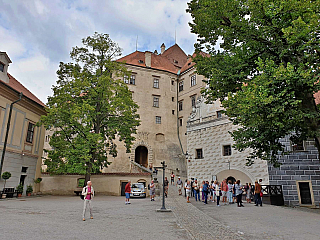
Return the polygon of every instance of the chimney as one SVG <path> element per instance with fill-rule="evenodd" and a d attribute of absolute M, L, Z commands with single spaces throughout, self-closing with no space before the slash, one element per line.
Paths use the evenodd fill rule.
<path fill-rule="evenodd" d="M 148 51 L 146 51 L 145 54 L 145 61 L 146 67 L 150 67 L 149 68 L 151 67 L 151 55 L 152 53 Z"/>
<path fill-rule="evenodd" d="M 0 80 L 1 80 L 6 83 L 9 83 L 9 78 L 7 74 L 8 67 L 10 63 L 12 63 L 10 59 L 6 53 L 7 52 L 0 52 Z"/>
<path fill-rule="evenodd" d="M 155 49 L 154 54 L 158 55 L 157 49 L 156 51 Z"/>
<path fill-rule="evenodd" d="M 187 59 L 188 61 L 192 56 L 190 54 L 188 54 Z"/>
<path fill-rule="evenodd" d="M 165 50 L 165 46 L 164 42 L 161 46 L 161 54 L 163 54 Z"/>

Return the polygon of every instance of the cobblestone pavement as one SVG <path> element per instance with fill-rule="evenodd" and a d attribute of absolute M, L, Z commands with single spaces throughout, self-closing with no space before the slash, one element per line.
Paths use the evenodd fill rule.
<path fill-rule="evenodd" d="M 244 203 L 244 208 L 238 208 L 236 204 L 216 206 L 216 203 L 208 202 L 207 206 L 202 202 L 196 202 L 194 198 L 191 198 L 191 204 L 186 203 L 184 196 L 178 196 L 176 188 L 171 186 L 170 194 L 172 199 L 168 199 L 168 205 L 171 204 L 174 208 L 178 206 L 178 210 L 174 211 L 180 224 L 185 228 L 191 230 L 190 233 L 195 239 L 281 239 L 305 239 L 309 240 L 314 239 L 320 239 L 320 232 L 319 228 L 320 216 L 320 209 L 307 210 L 296 208 L 272 206 L 266 204 L 262 207 L 257 207 L 252 204 Z M 190 219 L 181 219 L 182 213 L 187 211 L 190 213 L 183 216 Z M 200 222 L 193 226 L 190 222 Z M 201 229 L 200 233 L 193 228 Z M 206 231 L 205 234 L 201 231 Z M 204 228 L 207 227 L 207 231 Z"/>
<path fill-rule="evenodd" d="M 83 201 L 78 196 L 44 196 L 42 197 L 32 197 L 21 199 L 0 200 L 0 210 L 1 218 L 0 229 L 1 239 L 30 239 L 34 240 L 55 239 L 113 239 L 156 239 L 167 239 L 171 240 L 184 239 L 190 239 L 188 232 L 177 225 L 177 219 L 173 213 L 157 213 L 155 210 L 160 207 L 160 202 L 151 202 L 150 199 L 132 199 L 130 205 L 125 205 L 125 197 L 97 196 L 93 201 L 93 209 L 94 219 L 90 220 L 88 215 L 85 223 L 81 220 Z"/>
<path fill-rule="evenodd" d="M 78 196 L 63 197 L 57 196 L 49 196 L 14 199 L 0 201 L 0 212 L 2 219 L 0 226 L 1 239 L 68 239 L 167 239 L 171 240 L 182 239 L 249 239 L 320 239 L 319 223 L 320 219 L 320 210 L 310 211 L 302 211 L 298 209 L 265 205 L 261 207 L 256 207 L 252 204 L 245 204 L 245 208 L 237 208 L 235 204 L 217 207 L 215 203 L 204 204 L 191 199 L 192 203 L 186 203 L 186 199 L 182 196 L 178 196 L 176 187 L 170 187 L 169 196 L 166 200 L 166 207 L 173 210 L 168 213 L 158 213 L 154 210 L 161 208 L 161 198 L 157 197 L 154 203 L 148 199 L 131 199 L 132 205 L 124 205 L 124 197 L 98 196 L 94 199 L 93 211 L 95 219 L 82 222 L 81 213 L 83 203 Z"/>

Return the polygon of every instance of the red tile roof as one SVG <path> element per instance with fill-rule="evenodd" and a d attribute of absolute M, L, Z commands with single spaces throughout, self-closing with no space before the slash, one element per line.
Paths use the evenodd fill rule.
<path fill-rule="evenodd" d="M 180 47 L 176 44 L 166 50 L 163 54 L 157 54 L 151 53 L 151 68 L 155 69 L 162 70 L 177 74 L 180 68 L 184 65 L 187 60 L 187 56 Z M 127 64 L 143 67 L 146 67 L 145 60 L 145 52 L 136 51 L 132 53 L 117 60 L 117 62 L 123 62 Z"/>
<path fill-rule="evenodd" d="M 193 62 L 193 57 L 194 59 L 197 55 L 195 52 L 188 60 L 185 64 L 181 69 L 180 74 L 189 69 L 193 67 L 193 66 L 197 63 Z M 206 53 L 202 52 L 200 52 L 200 56 L 201 55 L 205 57 L 210 57 L 210 55 Z"/>
<path fill-rule="evenodd" d="M 0 80 L 2 82 L 6 85 L 10 87 L 20 93 L 21 91 L 23 94 L 23 95 L 31 100 L 44 107 L 45 107 L 45 104 L 43 103 L 33 94 L 17 80 L 12 76 L 9 74 L 7 74 L 9 78 L 9 83 L 6 83 Z"/>

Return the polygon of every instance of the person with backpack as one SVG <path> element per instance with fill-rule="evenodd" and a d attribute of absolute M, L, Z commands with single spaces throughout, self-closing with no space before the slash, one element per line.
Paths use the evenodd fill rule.
<path fill-rule="evenodd" d="M 82 194 L 84 202 L 83 211 L 82 218 L 83 216 L 83 221 L 85 221 L 85 216 L 87 205 L 89 205 L 90 214 L 90 218 L 93 219 L 92 208 L 92 200 L 94 196 L 94 190 L 92 186 L 92 182 L 90 181 L 88 181 L 86 186 L 82 189 Z"/>

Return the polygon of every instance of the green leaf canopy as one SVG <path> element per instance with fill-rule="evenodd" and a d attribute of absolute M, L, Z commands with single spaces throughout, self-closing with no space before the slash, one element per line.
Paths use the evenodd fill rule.
<path fill-rule="evenodd" d="M 117 156 L 117 147 L 116 142 L 122 141 L 129 152 L 134 139 L 133 135 L 140 123 L 137 112 L 138 106 L 132 99 L 132 94 L 122 79 L 130 74 L 123 65 L 113 60 L 121 54 L 121 49 L 110 39 L 108 34 L 95 34 L 82 40 L 83 46 L 73 48 L 70 55 L 74 62 L 66 63 L 61 63 L 57 72 L 58 78 L 57 85 L 53 86 L 53 96 L 48 98 L 47 115 L 42 117 L 41 122 L 49 129 L 53 129 L 54 133 L 50 140 L 53 150 L 49 152 L 49 159 L 44 162 L 48 167 L 48 172 L 55 174 L 71 173 L 86 174 L 86 180 L 89 180 L 91 172 L 96 173 L 109 164 L 107 155 Z"/>
<path fill-rule="evenodd" d="M 219 99 L 233 123 L 239 125 L 239 129 L 231 133 L 235 141 L 234 147 L 241 151 L 247 148 L 251 148 L 253 152 L 248 159 L 248 165 L 252 164 L 254 159 L 258 157 L 269 161 L 278 167 L 277 155 L 287 153 L 279 140 L 289 134 L 293 143 L 297 143 L 310 137 L 314 139 L 319 150 L 319 111 L 316 105 L 314 96 L 320 89 L 319 77 L 320 37 L 320 1 L 300 0 L 192 0 L 188 5 L 187 12 L 191 13 L 193 21 L 190 25 L 193 33 L 198 34 L 198 42 L 195 46 L 197 51 L 207 51 L 212 57 L 204 57 L 199 53 L 195 60 L 198 73 L 206 77 L 208 86 L 203 92 L 209 102 Z"/>

